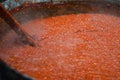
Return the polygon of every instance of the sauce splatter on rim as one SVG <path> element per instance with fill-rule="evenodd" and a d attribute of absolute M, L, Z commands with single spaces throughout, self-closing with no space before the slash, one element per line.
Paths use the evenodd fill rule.
<path fill-rule="evenodd" d="M 70 14 L 72 15 L 68 15 L 52 17 L 44 19 L 38 19 L 27 23 L 23 25 L 23 26 L 28 33 L 30 33 L 40 46 L 41 47 L 32 47 L 27 45 L 23 45 L 18 39 L 17 35 L 12 31 L 11 31 L 4 37 L 2 42 L 0 44 L 0 58 L 1 58 L 14 68 L 35 78 L 38 80 L 92 80 L 94 79 L 99 80 L 97 79 L 104 80 L 119 80 L 120 78 L 120 18 L 113 16 L 102 14 Z"/>

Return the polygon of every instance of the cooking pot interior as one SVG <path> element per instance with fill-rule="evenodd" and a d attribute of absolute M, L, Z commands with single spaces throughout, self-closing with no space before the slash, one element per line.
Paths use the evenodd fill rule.
<path fill-rule="evenodd" d="M 100 0 L 95 0 L 97 1 L 72 1 L 56 4 L 54 4 L 50 2 L 44 3 L 46 2 L 36 3 L 27 3 L 10 11 L 13 16 L 19 21 L 21 25 L 25 23 L 36 19 L 40 19 L 41 17 L 41 19 L 51 17 L 63 15 L 74 14 L 91 13 L 95 13 L 106 14 L 116 16 L 118 16 L 119 18 L 120 14 L 120 5 L 115 3 L 108 2 Z M 7 24 L 1 19 L 0 20 L 0 40 L 2 40 L 2 38 L 5 34 L 11 30 Z"/>
<path fill-rule="evenodd" d="M 77 14 L 82 13 L 80 14 L 85 13 L 95 13 L 108 14 L 116 16 L 120 16 L 120 6 L 119 4 L 105 1 L 98 0 L 96 1 L 88 0 L 90 1 L 68 1 L 57 4 L 56 4 L 49 2 L 33 3 L 27 3 L 23 5 L 12 10 L 11 11 L 11 12 L 16 19 L 22 24 L 35 19 L 42 18 L 40 19 L 44 18 L 56 16 L 60 15 Z M 8 25 L 3 21 L 0 18 L 0 41 L 3 35 L 4 36 L 10 29 Z"/>

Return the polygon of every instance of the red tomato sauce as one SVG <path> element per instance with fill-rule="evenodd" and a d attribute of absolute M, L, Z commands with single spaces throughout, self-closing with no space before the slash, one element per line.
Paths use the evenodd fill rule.
<path fill-rule="evenodd" d="M 24 29 L 27 31 L 40 46 L 38 47 L 30 47 L 32 46 L 22 44 L 18 38 L 16 34 L 16 33 L 11 30 L 7 35 L 3 37 L 3 41 L 1 42 L 0 43 L 0 58 L 1 58 L 5 61 L 11 66 L 21 72 L 29 75 L 33 77 L 38 80 L 119 80 L 120 78 L 120 18 L 114 16 L 102 14 L 72 14 L 70 15 L 66 15 L 47 18 L 43 19 L 39 19 L 31 21 L 25 24 L 23 24 Z"/>

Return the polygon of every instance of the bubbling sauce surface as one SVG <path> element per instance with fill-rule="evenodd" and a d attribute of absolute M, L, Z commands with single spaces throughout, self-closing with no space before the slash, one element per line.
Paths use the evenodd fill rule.
<path fill-rule="evenodd" d="M 29 22 L 23 25 L 24 29 L 31 35 L 40 46 L 38 47 L 32 47 L 28 45 L 24 45 L 19 41 L 17 36 L 15 32 L 11 31 L 4 37 L 2 42 L 0 44 L 0 57 L 10 65 L 21 72 L 29 75 L 33 77 L 38 80 L 95 80 L 119 80 L 120 78 L 120 18 L 118 17 L 102 14 L 70 14 L 72 15 L 67 15 L 52 17 L 44 19 L 39 19 L 32 21 Z"/>

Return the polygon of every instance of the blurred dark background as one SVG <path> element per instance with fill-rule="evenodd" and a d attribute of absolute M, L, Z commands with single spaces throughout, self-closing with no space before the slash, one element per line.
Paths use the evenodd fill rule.
<path fill-rule="evenodd" d="M 0 0 L 0 2 L 4 2 L 6 0 Z"/>

